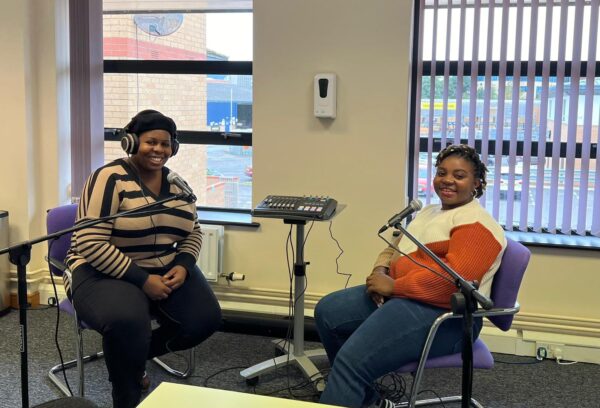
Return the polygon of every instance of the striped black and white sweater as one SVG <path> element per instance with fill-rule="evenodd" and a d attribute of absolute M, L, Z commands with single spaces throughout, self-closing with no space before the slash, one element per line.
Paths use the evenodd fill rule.
<path fill-rule="evenodd" d="M 66 259 L 67 267 L 75 273 L 78 266 L 87 263 L 99 271 L 113 278 L 126 280 L 140 287 L 145 283 L 150 270 L 167 266 L 182 265 L 189 271 L 194 267 L 202 244 L 202 236 L 195 205 L 179 200 L 174 200 L 146 211 L 142 214 L 122 217 L 74 232 Z M 158 196 L 143 185 L 133 167 L 124 159 L 118 159 L 98 169 L 90 175 L 84 187 L 79 204 L 76 225 L 86 221 L 114 214 L 142 206 L 181 192 L 180 188 L 167 182 L 168 168 L 162 168 L 162 187 Z"/>

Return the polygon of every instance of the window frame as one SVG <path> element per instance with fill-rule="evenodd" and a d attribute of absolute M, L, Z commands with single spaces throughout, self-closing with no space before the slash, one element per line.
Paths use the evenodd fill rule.
<path fill-rule="evenodd" d="M 103 74 L 145 74 L 186 75 L 245 75 L 252 76 L 253 61 L 218 61 L 206 60 L 202 61 L 180 60 L 125 60 L 103 59 Z M 252 132 L 240 131 L 225 132 L 178 130 L 178 141 L 182 144 L 243 146 L 252 146 Z M 197 206 L 200 211 L 208 211 L 221 212 L 225 214 L 229 212 L 250 214 L 252 209 L 239 209 L 224 207 L 211 207 Z M 104 141 L 119 141 L 118 128 L 104 127 Z M 134 14 L 167 13 L 171 11 L 146 11 L 136 10 L 129 12 Z M 252 12 L 252 10 L 220 11 L 221 12 Z M 213 13 L 218 11 L 212 10 L 210 11 L 191 11 L 201 13 Z"/>
<path fill-rule="evenodd" d="M 416 117 L 417 107 L 422 101 L 417 101 L 419 80 L 419 34 L 422 30 L 420 18 L 421 12 L 421 0 L 414 0 L 413 14 L 412 53 L 410 104 L 409 132 L 408 189 L 409 197 L 418 187 L 418 161 L 416 157 L 416 148 L 419 152 L 426 151 L 429 143 L 433 143 L 433 151 L 438 151 L 442 148 L 440 140 L 434 139 L 430 141 L 428 137 L 420 137 L 419 122 Z M 544 228 L 541 233 L 535 232 L 529 226 L 526 231 L 519 230 L 516 226 L 508 227 L 503 224 L 508 236 L 525 244 L 536 246 L 565 247 L 570 248 L 600 250 L 600 238 L 593 236 L 587 231 L 585 236 L 565 234 L 559 231 L 551 232 Z M 433 70 L 435 76 L 445 76 L 445 68 L 449 68 L 449 77 L 459 77 L 459 61 L 435 61 L 435 66 L 429 61 L 422 61 L 421 70 L 421 79 L 430 78 Z M 528 61 L 521 61 L 519 65 L 512 61 L 506 61 L 505 78 L 513 77 L 518 69 L 521 78 L 528 78 Z M 517 156 L 523 154 L 525 141 L 516 141 L 502 140 L 500 155 L 508 157 L 510 148 L 516 144 Z M 462 78 L 470 78 L 473 62 L 464 60 L 462 64 Z M 489 155 L 496 155 L 497 147 L 496 140 L 487 140 L 487 151 Z M 530 141 L 530 157 L 538 157 L 537 152 L 539 141 Z M 558 61 L 550 61 L 550 68 L 549 77 L 557 77 Z M 477 68 L 477 76 L 485 76 L 486 61 L 478 61 Z M 582 158 L 583 143 L 575 141 L 575 159 Z M 586 78 L 588 61 L 582 60 L 580 64 L 580 79 Z M 492 61 L 492 77 L 499 76 L 500 70 L 500 61 Z M 569 142 L 560 142 L 560 159 L 567 158 L 567 146 Z M 535 77 L 542 76 L 543 61 L 536 60 L 535 67 Z M 592 142 L 590 148 L 589 159 L 596 159 L 598 145 Z M 565 61 L 564 78 L 571 76 L 572 61 Z M 546 142 L 545 157 L 551 157 L 554 144 L 550 142 Z M 600 78 L 600 61 L 596 61 L 595 66 L 595 79 Z M 474 140 L 476 151 L 482 151 L 482 140 Z M 462 138 L 461 143 L 468 143 L 468 139 Z M 460 8 L 459 4 L 452 7 Z"/>

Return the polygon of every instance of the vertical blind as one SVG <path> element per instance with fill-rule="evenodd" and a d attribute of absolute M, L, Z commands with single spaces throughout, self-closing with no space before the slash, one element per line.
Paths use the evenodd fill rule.
<path fill-rule="evenodd" d="M 417 57 L 415 68 L 416 91 L 413 95 L 414 129 L 413 196 L 419 195 L 428 203 L 438 201 L 431 187 L 435 154 L 448 143 L 465 143 L 475 147 L 488 167 L 488 189 L 480 201 L 507 230 L 600 236 L 600 170 L 598 144 L 600 121 L 600 65 L 596 60 L 599 51 L 598 28 L 599 0 L 416 0 L 418 5 L 415 17 Z"/>

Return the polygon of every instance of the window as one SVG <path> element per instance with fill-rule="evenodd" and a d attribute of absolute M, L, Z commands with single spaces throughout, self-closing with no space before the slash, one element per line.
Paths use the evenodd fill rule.
<path fill-rule="evenodd" d="M 600 237 L 600 159 L 597 147 L 600 122 L 600 63 L 595 61 L 600 49 L 597 41 L 599 1 L 563 0 L 559 2 L 492 0 L 416 0 L 414 58 L 412 103 L 411 150 L 414 156 L 410 172 L 412 196 L 421 196 L 428 204 L 438 200 L 430 186 L 436 153 L 448 143 L 465 143 L 476 147 L 488 167 L 488 189 L 480 201 L 508 231 Z"/>
<path fill-rule="evenodd" d="M 176 9 L 176 4 L 149 2 L 104 0 L 103 24 L 105 163 L 125 155 L 121 149 L 116 130 L 125 126 L 136 113 L 144 109 L 156 109 L 173 118 L 177 124 L 180 147 L 179 153 L 169 161 L 168 166 L 186 179 L 198 197 L 198 206 L 225 209 L 250 209 L 252 204 L 252 22 L 251 1 L 224 2 L 219 0 L 202 2 L 204 9 Z M 235 9 L 222 9 L 224 4 Z"/>

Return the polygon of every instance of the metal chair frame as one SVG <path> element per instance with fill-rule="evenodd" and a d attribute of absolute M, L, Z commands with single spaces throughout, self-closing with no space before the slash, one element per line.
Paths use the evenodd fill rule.
<path fill-rule="evenodd" d="M 73 396 L 66 384 L 61 378 L 61 373 L 73 367 L 77 367 L 78 377 L 78 396 L 85 397 L 85 389 L 84 364 L 104 357 L 103 350 L 89 355 L 84 355 L 83 344 L 83 331 L 87 329 L 84 325 L 78 318 L 75 310 L 73 307 L 74 327 L 77 341 L 76 348 L 76 358 L 67 362 L 53 366 L 48 373 L 49 379 L 67 396 Z M 188 349 L 187 364 L 185 371 L 178 370 L 168 365 L 157 356 L 151 360 L 158 365 L 171 375 L 180 378 L 187 378 L 191 376 L 195 369 L 195 348 Z M 69 271 L 65 272 L 70 275 Z"/>
<path fill-rule="evenodd" d="M 427 361 L 431 347 L 438 329 L 443 322 L 450 319 L 462 318 L 462 314 L 456 314 L 449 312 L 439 316 L 434 322 L 429 332 L 418 363 L 418 367 L 413 377 L 413 382 L 411 388 L 409 401 L 394 404 L 396 408 L 437 405 L 446 403 L 457 402 L 462 402 L 462 395 L 444 397 L 422 400 L 417 400 L 418 393 L 425 369 L 427 368 Z M 507 315 L 514 315 L 521 309 L 517 302 L 513 308 L 501 308 L 477 311 L 473 313 L 473 318 Z M 479 408 L 484 408 L 475 398 L 471 397 L 471 406 Z"/>
<path fill-rule="evenodd" d="M 503 276 L 499 287 L 504 289 L 502 294 L 497 293 L 496 297 L 505 305 L 486 310 L 479 309 L 473 313 L 473 318 L 486 317 L 499 329 L 506 331 L 510 329 L 512 322 L 512 317 L 519 312 L 520 306 L 516 299 L 522 278 L 529 261 L 530 253 L 522 244 L 507 238 L 507 247 L 500 266 L 502 270 L 504 262 L 510 263 L 516 260 L 515 265 L 510 264 L 516 272 L 509 274 L 500 270 L 494 278 L 494 283 L 492 287 L 492 300 L 497 301 L 494 298 L 496 278 L 503 275 L 508 277 Z M 443 322 L 449 319 L 462 318 L 463 314 L 456 314 L 452 312 L 448 312 L 439 316 L 432 324 L 415 371 L 412 367 L 415 363 L 410 363 L 398 369 L 397 372 L 411 372 L 414 376 L 408 400 L 407 402 L 396 403 L 393 407 L 398 408 L 437 405 L 454 402 L 462 402 L 462 395 L 442 397 L 422 400 L 417 400 L 418 393 L 425 369 L 429 367 L 456 367 L 456 365 L 440 364 L 440 360 L 450 358 L 454 360 L 460 360 L 463 354 L 459 353 L 439 357 L 428 360 L 430 349 L 438 329 Z M 474 351 L 476 343 L 484 349 L 487 354 L 491 355 L 484 342 L 478 338 L 474 343 Z M 475 398 L 471 397 L 470 405 L 477 408 L 484 408 Z M 477 360 L 473 359 L 474 368 L 493 368 L 493 361 L 489 366 L 483 365 L 477 367 Z M 507 318 L 493 319 L 497 316 L 507 316 Z M 514 301 L 512 307 L 506 304 Z M 514 257 L 514 259 L 507 259 L 507 257 Z M 439 359 L 437 365 L 435 359 Z M 508 294 L 508 297 L 502 296 Z"/>

